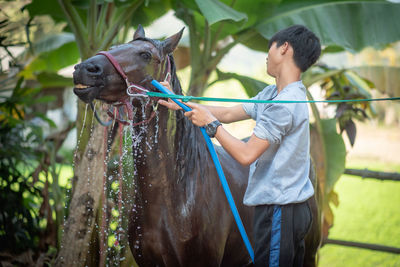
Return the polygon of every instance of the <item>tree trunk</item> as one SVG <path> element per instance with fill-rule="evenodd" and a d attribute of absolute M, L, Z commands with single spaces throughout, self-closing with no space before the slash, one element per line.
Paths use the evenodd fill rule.
<path fill-rule="evenodd" d="M 98 208 L 100 201 L 101 193 L 103 189 L 104 157 L 104 129 L 91 115 L 92 111 L 88 111 L 85 125 L 82 125 L 84 134 L 80 137 L 80 131 L 78 126 L 78 142 L 81 148 L 77 154 L 75 160 L 74 179 L 73 192 L 69 209 L 70 213 L 65 224 L 64 233 L 61 245 L 61 249 L 57 259 L 56 266 L 84 266 L 89 249 L 91 237 L 94 229 L 96 218 L 96 212 L 102 210 Z M 80 104 L 78 117 L 82 118 L 83 113 L 85 112 L 84 105 Z"/>
<path fill-rule="evenodd" d="M 202 96 L 205 90 L 207 89 L 208 85 L 208 80 L 212 71 L 211 70 L 207 70 L 201 73 L 200 75 L 197 73 L 201 72 L 196 69 L 192 70 L 191 78 L 187 92 L 187 95 L 196 96 Z"/>

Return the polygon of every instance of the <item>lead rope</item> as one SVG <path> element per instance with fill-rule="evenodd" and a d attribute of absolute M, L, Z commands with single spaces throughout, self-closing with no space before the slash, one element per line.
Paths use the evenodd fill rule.
<path fill-rule="evenodd" d="M 329 100 L 273 100 L 274 98 L 266 100 L 243 99 L 229 98 L 202 97 L 178 95 L 172 93 L 147 92 L 147 95 L 150 97 L 178 99 L 182 100 L 182 102 L 186 102 L 194 100 L 200 101 L 217 102 L 223 102 L 246 103 L 336 103 L 359 102 L 365 102 L 386 101 L 399 101 L 400 97 L 375 98 L 359 99 L 351 99 Z"/>

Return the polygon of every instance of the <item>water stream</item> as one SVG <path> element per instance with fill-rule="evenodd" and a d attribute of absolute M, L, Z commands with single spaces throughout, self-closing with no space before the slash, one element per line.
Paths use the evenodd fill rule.
<path fill-rule="evenodd" d="M 104 166 L 108 166 L 104 171 L 104 181 L 103 188 L 106 200 L 101 206 L 103 217 L 94 226 L 95 231 L 101 232 L 104 227 L 105 244 L 106 252 L 105 266 L 120 266 L 120 262 L 125 260 L 125 250 L 129 249 L 128 242 L 128 216 L 131 216 L 134 221 L 138 219 L 138 211 L 144 207 L 134 202 L 131 192 L 137 193 L 137 187 L 135 183 L 135 176 L 139 179 L 144 179 L 144 177 L 137 177 L 137 172 L 134 162 L 134 158 L 141 159 L 145 154 L 140 144 L 144 142 L 146 150 L 152 150 L 158 142 L 159 129 L 158 125 L 159 121 L 159 115 L 156 109 L 158 107 L 152 106 L 156 113 L 154 120 L 156 123 L 154 136 L 148 137 L 149 132 L 148 123 L 143 123 L 137 127 L 133 127 L 132 123 L 119 129 L 112 146 L 108 143 L 106 151 L 100 154 L 104 156 Z M 90 127 L 87 148 L 88 157 L 101 155 L 90 155 L 94 150 L 93 128 L 95 121 L 93 115 L 89 127 L 87 123 L 88 104 L 85 109 L 82 127 L 78 136 L 76 148 L 74 153 L 72 166 L 75 170 L 79 150 L 84 130 Z M 150 98 L 140 98 L 141 104 L 141 117 L 138 121 L 147 119 L 145 109 L 149 104 Z M 140 248 L 141 229 L 138 225 L 137 230 L 139 239 L 134 241 L 133 248 L 138 249 Z M 87 186 L 91 185 L 93 178 L 88 174 L 87 181 Z M 114 122 L 108 129 L 109 136 L 116 124 Z M 89 163 L 86 170 L 91 174 L 93 166 Z M 93 222 L 89 221 L 87 227 L 89 233 L 92 223 Z M 92 207 L 89 199 L 85 206 Z M 87 253 L 90 253 L 89 249 L 95 244 L 90 244 Z M 96 212 L 88 209 L 87 213 Z M 110 136 L 106 139 L 111 142 Z M 122 140 L 122 145 L 118 145 Z M 151 183 L 146 184 L 151 187 Z M 146 199 L 143 203 L 147 203 Z"/>

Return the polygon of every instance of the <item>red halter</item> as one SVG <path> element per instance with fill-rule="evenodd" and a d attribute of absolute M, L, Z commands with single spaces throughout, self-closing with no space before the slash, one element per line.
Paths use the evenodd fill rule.
<path fill-rule="evenodd" d="M 102 55 L 106 57 L 123 79 L 126 83 L 127 87 L 126 92 L 129 97 L 123 99 L 118 103 L 114 104 L 114 111 L 109 110 L 107 113 L 111 118 L 127 126 L 133 119 L 133 108 L 131 98 L 132 97 L 138 94 L 145 95 L 148 91 L 147 89 L 141 86 L 129 81 L 128 77 L 120 65 L 114 57 L 109 52 L 105 51 L 100 51 L 95 55 Z M 164 80 L 170 82 L 171 76 L 170 71 L 171 73 L 171 65 L 170 60 L 167 54 L 167 72 Z M 150 122 L 156 115 L 155 111 L 153 111 L 149 118 L 145 120 L 132 124 L 135 126 Z M 127 113 L 129 121 L 118 118 L 119 114 L 123 113 L 125 109 Z M 108 124 L 100 123 L 106 125 Z"/>

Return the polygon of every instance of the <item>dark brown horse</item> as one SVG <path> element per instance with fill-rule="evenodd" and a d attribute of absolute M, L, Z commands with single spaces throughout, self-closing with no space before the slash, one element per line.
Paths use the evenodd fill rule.
<path fill-rule="evenodd" d="M 75 66 L 74 79 L 75 86 L 74 91 L 80 99 L 88 103 L 95 99 L 99 99 L 108 103 L 125 102 L 129 101 L 136 110 L 133 122 L 147 121 L 145 124 L 133 127 L 135 141 L 133 146 L 134 160 L 137 172 L 135 176 L 137 193 L 132 193 L 136 207 L 130 215 L 129 230 L 129 244 L 136 261 L 141 266 L 244 266 L 251 265 L 251 261 L 235 223 L 204 140 L 199 129 L 184 117 L 182 112 L 173 112 L 162 106 L 158 107 L 156 119 L 148 120 L 156 107 L 156 100 L 147 98 L 141 95 L 127 96 L 127 84 L 107 58 L 103 55 L 97 55 Z M 135 33 L 133 41 L 119 46 L 109 51 L 127 75 L 130 82 L 137 84 L 152 91 L 157 91 L 150 83 L 153 76 L 157 80 L 164 80 L 170 68 L 171 84 L 175 93 L 182 94 L 180 83 L 177 77 L 174 61 L 171 54 L 176 47 L 182 35 L 182 31 L 162 41 L 145 38 L 144 30 L 140 26 Z M 221 148 L 217 146 L 217 152 L 248 235 L 252 240 L 252 228 L 253 208 L 242 205 L 242 200 L 248 180 L 248 168 L 240 165 Z M 313 266 L 319 241 L 318 219 L 309 235 L 306 251 L 306 261 Z M 317 218 L 315 200 L 311 199 L 315 217 Z"/>

